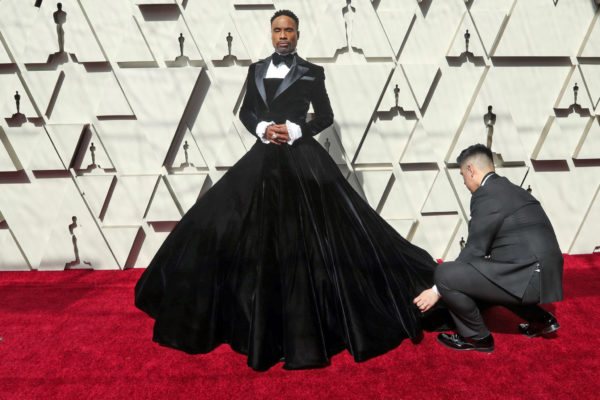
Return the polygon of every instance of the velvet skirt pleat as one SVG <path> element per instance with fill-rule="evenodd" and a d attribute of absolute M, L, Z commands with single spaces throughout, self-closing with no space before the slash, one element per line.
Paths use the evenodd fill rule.
<path fill-rule="evenodd" d="M 425 320 L 412 301 L 421 291 L 432 286 L 436 263 L 427 252 L 404 239 L 371 208 L 351 187 L 327 152 L 312 138 L 303 138 L 292 146 L 257 143 L 186 213 L 168 236 L 135 287 L 135 305 L 155 319 L 153 341 L 193 354 L 209 352 L 220 344 L 227 343 L 236 351 L 248 355 L 248 365 L 257 370 L 264 370 L 284 359 L 284 368 L 295 369 L 325 366 L 333 355 L 347 348 L 356 361 L 363 361 L 394 348 L 405 338 L 417 338 L 425 324 L 428 329 L 445 329 L 449 319 L 445 313 L 433 312 Z"/>

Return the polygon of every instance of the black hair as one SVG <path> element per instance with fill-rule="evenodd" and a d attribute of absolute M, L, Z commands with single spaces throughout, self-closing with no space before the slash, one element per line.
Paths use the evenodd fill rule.
<path fill-rule="evenodd" d="M 461 151 L 461 152 L 457 158 L 458 165 L 462 167 L 466 160 L 472 156 L 477 155 L 484 155 L 489 161 L 493 166 L 493 158 L 491 150 L 483 144 L 474 144 Z"/>
<path fill-rule="evenodd" d="M 282 9 L 275 12 L 271 18 L 270 23 L 271 21 L 271 25 L 275 19 L 281 16 L 286 16 L 294 20 L 296 24 L 296 28 L 298 31 L 299 25 L 299 20 L 297 16 L 291 11 L 286 9 Z"/>

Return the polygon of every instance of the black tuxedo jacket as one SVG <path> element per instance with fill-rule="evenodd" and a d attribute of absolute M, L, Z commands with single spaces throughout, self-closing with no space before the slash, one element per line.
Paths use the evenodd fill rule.
<path fill-rule="evenodd" d="M 273 121 L 277 124 L 283 124 L 287 120 L 298 124 L 301 128 L 303 138 L 314 136 L 333 123 L 333 113 L 326 90 L 324 81 L 325 77 L 323 67 L 310 63 L 296 55 L 293 64 L 269 104 L 267 102 L 264 80 L 272 57 L 251 64 L 248 70 L 246 93 L 240 111 L 240 119 L 246 128 L 256 136 L 256 126 L 261 121 Z M 306 119 L 310 104 L 312 102 L 315 117 L 307 123 Z"/>
<path fill-rule="evenodd" d="M 467 242 L 456 261 L 469 263 L 493 282 L 518 298 L 522 298 L 535 269 L 540 267 L 540 302 L 545 303 L 562 300 L 562 288 L 563 258 L 552 226 L 539 202 L 527 191 L 513 184 L 507 179 L 494 174 L 490 176 L 484 185 L 480 187 L 473 193 L 470 205 L 471 217 Z"/>

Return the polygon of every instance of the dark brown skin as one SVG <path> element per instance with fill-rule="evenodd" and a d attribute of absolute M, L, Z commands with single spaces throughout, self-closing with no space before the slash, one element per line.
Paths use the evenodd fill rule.
<path fill-rule="evenodd" d="M 296 48 L 300 33 L 297 29 L 295 21 L 291 18 L 282 14 L 274 20 L 271 25 L 272 43 L 277 52 L 281 54 L 288 54 L 293 52 Z"/>
<path fill-rule="evenodd" d="M 288 54 L 293 52 L 296 48 L 300 32 L 298 31 L 297 26 L 294 20 L 288 16 L 282 15 L 273 20 L 271 27 L 272 43 L 277 52 L 281 54 Z M 272 144 L 279 145 L 286 143 L 290 140 L 289 134 L 285 124 L 281 124 L 277 125 L 271 125 L 267 127 L 264 137 Z"/>

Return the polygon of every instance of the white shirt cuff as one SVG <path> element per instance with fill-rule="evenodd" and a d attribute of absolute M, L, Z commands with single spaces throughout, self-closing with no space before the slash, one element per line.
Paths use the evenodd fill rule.
<path fill-rule="evenodd" d="M 301 127 L 295 123 L 291 122 L 288 120 L 286 120 L 286 125 L 290 139 L 287 143 L 288 145 L 292 145 L 294 141 L 302 137 L 302 134 Z"/>
<path fill-rule="evenodd" d="M 434 285 L 433 284 L 432 289 L 440 298 L 441 296 L 438 290 L 436 285 Z"/>
<path fill-rule="evenodd" d="M 270 143 L 269 140 L 265 139 L 264 136 L 267 127 L 274 124 L 273 120 L 268 122 L 266 121 L 262 121 L 257 124 L 256 131 L 257 136 L 259 137 L 262 142 L 266 144 Z"/>

